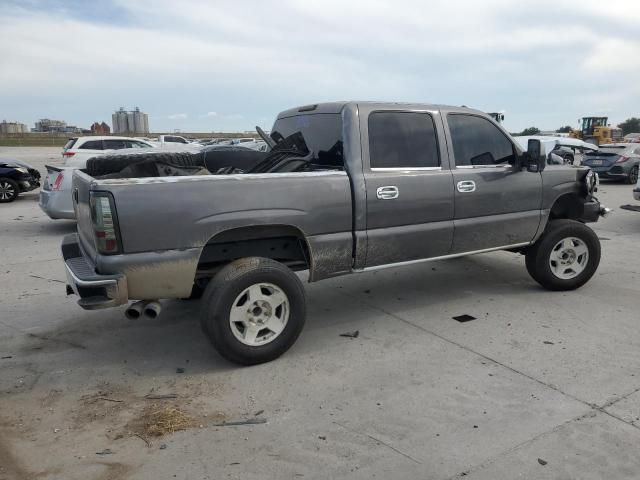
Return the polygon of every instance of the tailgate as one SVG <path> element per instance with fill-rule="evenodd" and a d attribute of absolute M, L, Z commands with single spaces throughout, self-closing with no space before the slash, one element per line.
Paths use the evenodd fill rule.
<path fill-rule="evenodd" d="M 91 185 L 93 181 L 93 178 L 80 170 L 73 170 L 72 195 L 77 224 L 77 229 L 81 246 L 94 263 L 96 259 L 96 251 L 91 213 L 90 198 Z"/>

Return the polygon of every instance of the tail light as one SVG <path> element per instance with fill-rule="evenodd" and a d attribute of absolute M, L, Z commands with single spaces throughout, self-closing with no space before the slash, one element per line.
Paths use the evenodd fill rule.
<path fill-rule="evenodd" d="M 121 251 L 120 244 L 120 239 L 117 222 L 117 217 L 112 196 L 108 193 L 104 192 L 90 192 L 90 198 L 91 214 L 96 245 L 98 252 L 107 255 L 119 253 Z"/>
<path fill-rule="evenodd" d="M 66 151 L 62 153 L 63 157 L 67 157 L 65 158 L 71 157 L 75 155 L 75 152 L 72 152 Z"/>
<path fill-rule="evenodd" d="M 623 163 L 629 160 L 629 157 L 623 156 L 624 155 L 619 155 L 619 157 L 616 163 Z"/>
<path fill-rule="evenodd" d="M 52 187 L 52 191 L 57 191 L 61 188 L 64 177 L 64 172 L 60 171 L 57 175 Z"/>

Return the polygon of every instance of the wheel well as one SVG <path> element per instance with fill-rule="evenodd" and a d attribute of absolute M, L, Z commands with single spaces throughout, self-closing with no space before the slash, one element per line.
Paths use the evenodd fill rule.
<path fill-rule="evenodd" d="M 562 195 L 556 199 L 550 211 L 550 219 L 570 219 L 577 220 L 581 218 L 584 212 L 584 201 L 577 193 L 568 193 L 563 195 Z"/>
<path fill-rule="evenodd" d="M 219 233 L 210 239 L 204 246 L 199 259 L 195 280 L 212 277 L 224 265 L 231 261 L 241 258 L 258 256 L 278 261 L 295 270 L 304 270 L 310 268 L 310 261 L 309 248 L 303 233 L 295 227 L 282 225 L 274 226 L 257 226 L 232 229 Z"/>

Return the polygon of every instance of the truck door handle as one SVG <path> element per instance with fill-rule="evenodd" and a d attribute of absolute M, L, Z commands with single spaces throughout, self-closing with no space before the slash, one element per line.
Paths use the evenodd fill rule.
<path fill-rule="evenodd" d="M 476 185 L 474 181 L 459 181 L 457 184 L 457 190 L 462 193 L 473 192 L 476 190 Z"/>
<path fill-rule="evenodd" d="M 377 188 L 376 193 L 378 199 L 394 199 L 398 198 L 399 194 L 399 189 L 395 186 L 383 186 Z"/>

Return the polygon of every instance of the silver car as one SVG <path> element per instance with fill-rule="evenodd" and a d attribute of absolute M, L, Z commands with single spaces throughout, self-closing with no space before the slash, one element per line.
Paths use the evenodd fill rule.
<path fill-rule="evenodd" d="M 589 152 L 585 155 L 582 164 L 589 167 L 598 174 L 600 178 L 610 179 L 623 180 L 630 184 L 636 184 L 638 181 L 640 165 L 640 145 L 637 143 L 614 143 L 616 144 L 601 145 L 597 151 Z"/>

